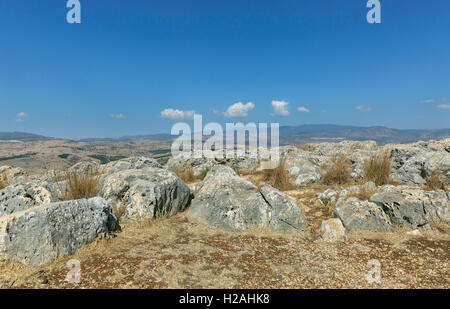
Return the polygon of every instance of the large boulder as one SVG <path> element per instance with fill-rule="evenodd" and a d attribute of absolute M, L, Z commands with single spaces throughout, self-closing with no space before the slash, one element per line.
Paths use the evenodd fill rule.
<path fill-rule="evenodd" d="M 450 140 L 448 140 L 419 142 L 411 144 L 399 145 L 393 145 L 389 146 L 390 150 L 390 156 L 392 163 L 392 169 L 391 178 L 395 181 L 401 184 L 411 184 L 420 185 L 424 183 L 428 177 L 435 173 L 441 174 L 446 181 L 450 183 L 450 154 L 447 150 L 450 146 Z"/>
<path fill-rule="evenodd" d="M 7 215 L 16 212 L 21 211 L 38 206 L 44 204 L 57 201 L 57 199 L 53 196 L 52 196 L 51 192 L 44 187 L 35 183 L 26 183 L 24 184 L 12 185 L 0 190 L 0 216 Z"/>
<path fill-rule="evenodd" d="M 414 229 L 433 222 L 448 224 L 450 223 L 450 216 L 448 208 L 450 205 L 450 201 L 447 195 L 444 191 L 425 191 L 419 187 L 409 186 L 394 186 L 388 185 L 379 188 L 379 192 L 372 196 L 369 201 L 375 203 L 380 206 L 389 217 L 391 222 L 396 225 L 406 226 Z"/>
<path fill-rule="evenodd" d="M 364 184 L 367 192 L 371 192 L 370 196 L 367 201 L 361 201 L 356 197 L 363 186 L 353 186 L 340 190 L 333 190 L 329 189 L 318 195 L 319 200 L 325 203 L 337 201 L 332 215 L 341 219 L 344 225 L 347 230 L 366 230 L 378 232 L 384 232 L 389 231 L 396 225 L 415 229 L 426 226 L 432 223 L 437 223 L 450 224 L 450 215 L 449 211 L 450 203 L 450 192 L 439 191 L 427 191 L 417 186 L 411 186 L 403 185 L 399 186 L 387 185 L 376 187 L 373 183 L 369 182 Z"/>
<path fill-rule="evenodd" d="M 114 207 L 123 209 L 123 218 L 128 219 L 155 219 L 162 216 L 170 216 L 186 209 L 190 203 L 192 198 L 192 194 L 188 186 L 172 172 L 165 169 L 154 167 L 147 167 L 139 169 L 121 170 L 106 176 L 103 180 L 101 193 L 104 198 L 113 203 Z"/>
<path fill-rule="evenodd" d="M 355 197 L 351 197 L 349 198 L 340 198 L 335 205 L 333 212 L 333 216 L 340 219 L 346 230 L 349 231 L 363 230 L 377 232 L 392 232 L 393 230 L 392 225 L 389 218 L 380 206 L 372 202 L 366 201 L 362 201 Z"/>
<path fill-rule="evenodd" d="M 166 168 L 173 171 L 182 171 L 188 169 L 192 169 L 194 175 L 199 176 L 204 170 L 209 169 L 216 165 L 226 165 L 231 167 L 236 170 L 247 170 L 257 168 L 259 161 L 257 157 L 251 157 L 249 150 L 244 150 L 244 155 L 240 156 L 236 154 L 229 157 L 226 156 L 226 149 L 220 150 L 212 151 L 210 157 L 205 157 L 202 152 L 196 151 L 189 153 L 181 153 L 170 158 L 166 164 Z"/>
<path fill-rule="evenodd" d="M 61 256 L 66 256 L 74 254 L 80 248 L 98 238 L 108 237 L 116 224 L 116 218 L 112 215 L 110 205 L 101 198 L 87 199 L 48 204 L 0 217 L 0 258 L 12 262 L 22 263 L 37 267 L 52 261 Z"/>
<path fill-rule="evenodd" d="M 141 169 L 149 167 L 158 168 L 163 168 L 156 160 L 152 158 L 142 157 L 130 157 L 120 160 L 111 162 L 102 167 L 102 173 L 109 175 L 121 171 L 133 169 Z"/>
<path fill-rule="evenodd" d="M 243 231 L 253 228 L 262 227 L 276 232 L 287 233 L 298 233 L 305 230 L 307 226 L 307 221 L 301 210 L 296 204 L 294 199 L 273 188 L 268 186 L 264 187 L 260 190 L 250 182 L 238 176 L 229 166 L 217 165 L 211 169 L 202 183 L 198 191 L 195 199 L 188 211 L 188 217 L 192 219 L 205 223 L 210 227 L 230 231 Z"/>
<path fill-rule="evenodd" d="M 30 180 L 27 174 L 23 169 L 19 167 L 1 166 L 0 167 L 0 180 L 5 179 L 6 177 L 7 182 L 9 185 L 30 182 Z"/>

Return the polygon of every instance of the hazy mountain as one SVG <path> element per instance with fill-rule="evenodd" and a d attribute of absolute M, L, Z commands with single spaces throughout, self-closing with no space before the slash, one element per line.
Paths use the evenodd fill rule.
<path fill-rule="evenodd" d="M 107 141 L 121 141 L 142 140 L 156 140 L 165 141 L 173 139 L 175 137 L 169 134 L 147 134 L 149 135 L 144 135 L 126 136 L 114 138 L 90 138 L 80 139 L 77 141 L 84 142 L 88 142 Z"/>
<path fill-rule="evenodd" d="M 11 141 L 15 140 L 20 141 L 29 141 L 46 140 L 51 139 L 51 138 L 40 135 L 22 132 L 0 132 L 0 141 Z"/>
<path fill-rule="evenodd" d="M 316 124 L 318 125 L 280 126 L 280 145 L 314 142 L 318 142 L 348 140 L 375 140 L 378 144 L 395 143 L 408 143 L 423 140 L 437 140 L 445 138 L 450 138 L 450 129 L 396 129 L 379 126 L 367 127 L 346 126 L 340 125 Z M 169 141 L 177 137 L 169 134 L 151 134 L 145 135 L 125 136 L 114 138 L 88 138 L 76 140 L 82 142 L 94 142 L 103 141 L 108 142 L 121 141 L 144 140 Z M 51 138 L 39 135 L 20 132 L 0 132 L 0 140 L 9 140 L 30 141 L 50 139 Z"/>
<path fill-rule="evenodd" d="M 343 140 L 374 140 L 381 144 L 390 143 L 406 143 L 424 140 L 450 138 L 450 129 L 422 130 L 408 130 L 394 129 L 380 126 L 366 127 L 345 126 L 335 125 L 302 125 L 298 126 L 284 126 L 280 127 L 280 144 L 286 144 L 306 142 L 336 141 Z"/>

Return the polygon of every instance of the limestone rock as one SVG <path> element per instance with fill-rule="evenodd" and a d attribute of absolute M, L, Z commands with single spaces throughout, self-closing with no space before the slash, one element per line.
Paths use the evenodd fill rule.
<path fill-rule="evenodd" d="M 188 211 L 188 217 L 195 220 L 208 224 L 209 227 L 231 231 L 244 231 L 256 227 L 262 227 L 274 231 L 284 233 L 297 233 L 305 230 L 307 225 L 307 221 L 300 209 L 292 198 L 271 187 L 263 187 L 260 191 L 250 182 L 238 176 L 230 167 L 218 165 L 213 167 L 204 180 L 201 185 L 193 203 Z"/>
<path fill-rule="evenodd" d="M 347 231 L 363 230 L 377 232 L 392 232 L 393 230 L 389 217 L 385 214 L 382 208 L 376 204 L 368 201 L 360 201 L 357 197 L 353 197 L 346 199 L 341 199 L 337 202 L 333 211 L 333 216 L 340 219 Z"/>
<path fill-rule="evenodd" d="M 345 235 L 345 229 L 341 221 L 342 220 L 340 220 L 336 218 L 326 220 L 322 221 L 321 228 L 321 235 L 323 240 L 327 242 L 333 242 L 338 241 L 344 239 Z"/>
<path fill-rule="evenodd" d="M 106 176 L 103 181 L 102 196 L 113 203 L 114 207 L 123 207 L 124 211 L 123 217 L 127 219 L 155 219 L 161 216 L 170 216 L 186 209 L 190 203 L 192 198 L 192 194 L 188 186 L 172 172 L 165 169 L 154 167 L 146 167 L 139 169 L 122 170 Z"/>
<path fill-rule="evenodd" d="M 57 201 L 57 199 L 44 187 L 35 183 L 26 183 L 24 184 L 12 185 L 0 190 L 0 216 L 8 215 L 12 213 L 24 210 L 38 206 L 44 204 Z"/>
<path fill-rule="evenodd" d="M 87 199 L 47 204 L 0 217 L 0 258 L 13 262 L 22 263 L 37 267 L 52 261 L 61 256 L 73 255 L 78 249 L 98 238 L 108 237 L 117 221 L 111 212 L 111 208 L 106 201 L 100 198 Z"/>

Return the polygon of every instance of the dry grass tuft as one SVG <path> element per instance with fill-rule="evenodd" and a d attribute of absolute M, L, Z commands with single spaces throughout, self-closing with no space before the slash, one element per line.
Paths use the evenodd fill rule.
<path fill-rule="evenodd" d="M 391 168 L 391 164 L 389 156 L 389 152 L 385 151 L 386 152 L 381 152 L 373 155 L 366 161 L 364 165 L 365 177 L 365 181 L 372 181 L 378 186 L 387 184 L 391 182 L 390 177 Z"/>
<path fill-rule="evenodd" d="M 67 172 L 66 174 L 67 188 L 66 192 L 62 195 L 62 200 L 75 200 L 85 198 L 91 198 L 97 196 L 100 175 L 98 169 L 87 168 L 85 172 L 81 174 L 74 172 L 71 173 Z"/>
<path fill-rule="evenodd" d="M 316 147 L 315 145 L 307 144 L 300 144 L 296 145 L 297 148 L 302 150 L 305 151 L 313 151 L 317 148 Z"/>
<path fill-rule="evenodd" d="M 113 213 L 116 218 L 120 224 L 121 219 L 125 213 L 125 207 L 122 203 L 114 208 L 113 209 Z"/>
<path fill-rule="evenodd" d="M 355 197 L 362 201 L 367 200 L 373 195 L 377 192 L 376 191 L 369 188 L 365 185 L 360 185 L 359 188 L 358 192 L 349 192 L 346 196 L 346 198 Z"/>
<path fill-rule="evenodd" d="M 296 146 L 297 148 L 302 150 L 305 151 L 309 151 L 309 149 L 307 145 L 305 144 L 300 144 Z"/>
<path fill-rule="evenodd" d="M 325 167 L 325 174 L 322 178 L 322 182 L 327 185 L 338 184 L 346 184 L 350 182 L 352 178 L 351 177 L 351 170 L 350 165 L 348 161 L 345 157 L 341 156 L 335 156 L 331 158 L 332 163 L 330 167 Z"/>
<path fill-rule="evenodd" d="M 2 175 L 0 178 L 0 190 L 8 186 L 8 179 L 6 175 Z"/>
<path fill-rule="evenodd" d="M 424 189 L 428 191 L 438 190 L 442 190 L 446 191 L 446 187 L 447 185 L 445 181 L 443 179 L 443 175 L 438 172 L 433 172 L 430 177 L 429 176 L 426 180 L 426 182 L 424 185 Z"/>
<path fill-rule="evenodd" d="M 291 181 L 291 178 L 286 166 L 286 162 L 285 158 L 282 158 L 279 163 L 279 164 L 276 168 L 263 170 L 263 181 L 273 187 L 281 191 L 293 190 L 295 187 Z"/>
<path fill-rule="evenodd" d="M 180 170 L 176 171 L 175 172 L 180 179 L 184 181 L 182 182 L 189 183 L 193 182 L 197 180 L 197 178 L 193 172 L 193 170 L 191 167 L 184 170 Z"/>

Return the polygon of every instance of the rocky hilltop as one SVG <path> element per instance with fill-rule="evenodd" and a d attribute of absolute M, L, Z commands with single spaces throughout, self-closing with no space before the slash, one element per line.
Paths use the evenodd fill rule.
<path fill-rule="evenodd" d="M 351 231 L 393 232 L 400 228 L 416 233 L 431 231 L 449 233 L 446 228 L 450 223 L 449 207 L 450 203 L 450 139 L 397 145 L 393 144 L 380 146 L 371 141 L 310 144 L 295 146 L 284 146 L 279 149 L 285 163 L 283 167 L 295 188 L 284 190 L 275 188 L 268 183 L 254 184 L 247 175 L 260 171 L 260 162 L 255 158 L 245 157 L 227 160 L 218 155 L 214 159 L 200 158 L 172 157 L 164 167 L 152 158 L 132 157 L 102 165 L 92 161 L 81 162 L 73 166 L 66 172 L 52 170 L 40 175 L 29 175 L 21 168 L 6 166 L 0 168 L 0 259 L 39 267 L 62 256 L 71 255 L 81 248 L 97 239 L 108 239 L 120 232 L 121 227 L 136 224 L 143 220 L 151 221 L 183 212 L 189 220 L 213 229 L 235 232 L 243 232 L 258 228 L 281 234 L 303 235 L 311 225 L 303 207 L 291 192 L 299 192 L 324 181 L 328 168 L 334 164 L 337 157 L 345 158 L 349 165 L 349 181 L 338 186 L 330 186 L 317 194 L 316 201 L 331 208 L 330 216 L 324 219 L 320 227 L 320 241 L 338 241 Z M 82 176 L 95 169 L 97 178 L 95 198 L 67 200 L 67 192 L 72 185 L 67 174 Z M 367 180 L 365 165 L 377 153 L 386 153 L 390 162 L 389 185 Z M 185 183 L 178 175 L 187 170 L 204 180 Z M 424 186 L 433 175 L 439 175 L 444 186 L 431 189 Z"/>

